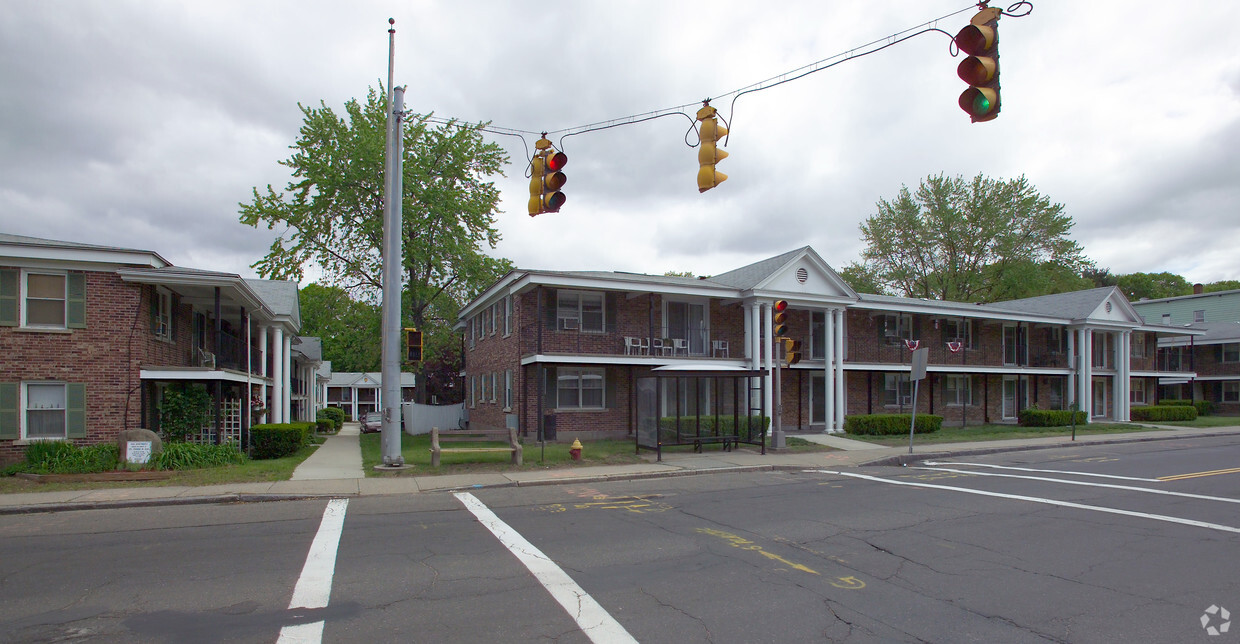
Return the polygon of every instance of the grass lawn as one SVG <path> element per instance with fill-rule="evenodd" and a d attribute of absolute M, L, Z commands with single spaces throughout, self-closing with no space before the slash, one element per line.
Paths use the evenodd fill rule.
<path fill-rule="evenodd" d="M 1240 417 L 1232 416 L 1217 416 L 1210 415 L 1206 416 L 1200 416 L 1196 419 L 1191 421 L 1159 421 L 1155 424 L 1172 426 L 1193 427 L 1200 427 L 1204 428 L 1213 427 L 1217 427 L 1240 426 Z"/>
<path fill-rule="evenodd" d="M 398 473 L 375 472 L 373 468 L 382 461 L 380 434 L 363 434 L 360 438 L 364 469 L 368 476 L 416 475 L 514 471 L 515 467 L 510 464 L 510 454 L 505 452 L 459 453 L 445 453 L 441 455 L 441 466 L 437 469 L 430 466 L 430 434 L 414 436 L 402 434 L 402 454 L 406 464 L 413 466 Z M 646 462 L 653 452 L 644 451 L 642 455 L 636 454 L 634 440 L 599 440 L 583 441 L 582 461 L 573 461 L 569 453 L 571 442 L 546 443 L 545 448 L 535 441 L 526 439 L 523 443 L 523 464 L 520 470 L 534 470 L 637 463 Z M 789 451 L 822 451 L 831 449 L 790 436 L 787 440 Z M 692 446 L 664 447 L 664 453 L 691 452 Z M 706 445 L 704 451 L 722 451 L 722 445 Z M 503 443 L 473 443 L 478 446 L 503 446 Z"/>
<path fill-rule="evenodd" d="M 317 447 L 305 446 L 294 454 L 280 459 L 250 460 L 242 464 L 200 469 L 175 471 L 170 478 L 156 481 L 40 483 L 16 477 L 0 477 L 0 493 L 17 493 L 129 487 L 200 486 L 231 483 L 276 481 L 289 479 L 294 469 L 313 453 Z"/>
<path fill-rule="evenodd" d="M 971 442 L 1061 436 L 1072 436 L 1071 426 L 1059 427 L 1025 427 L 1017 425 L 978 425 L 963 427 L 945 427 L 934 433 L 914 435 L 914 444 Z M 1120 433 L 1128 433 L 1154 430 L 1154 428 L 1146 428 L 1128 424 L 1091 423 L 1086 425 L 1077 425 L 1076 435 Z M 848 434 L 844 437 L 889 446 L 907 445 L 909 440 L 907 433 L 897 436 L 873 436 Z"/>

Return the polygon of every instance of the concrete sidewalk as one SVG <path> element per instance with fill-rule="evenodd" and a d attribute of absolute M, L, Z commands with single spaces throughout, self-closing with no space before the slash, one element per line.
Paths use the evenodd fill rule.
<path fill-rule="evenodd" d="M 1059 437 L 929 445 L 916 445 L 912 456 L 906 447 L 884 447 L 835 435 L 799 433 L 789 435 L 835 447 L 837 451 L 806 453 L 768 451 L 766 455 L 747 450 L 664 454 L 662 461 L 649 460 L 634 464 L 504 472 L 436 475 L 364 477 L 357 433 L 346 429 L 331 437 L 285 481 L 229 484 L 198 487 L 173 486 L 25 493 L 0 495 L 0 514 L 157 505 L 281 500 L 287 499 L 419 493 L 478 487 L 524 486 L 666 477 L 711 473 L 789 469 L 847 468 L 868 465 L 895 465 L 923 459 L 1076 446 L 1170 440 L 1240 434 L 1240 427 L 1200 428 L 1165 428 L 1154 431 L 1079 436 L 1075 442 Z"/>

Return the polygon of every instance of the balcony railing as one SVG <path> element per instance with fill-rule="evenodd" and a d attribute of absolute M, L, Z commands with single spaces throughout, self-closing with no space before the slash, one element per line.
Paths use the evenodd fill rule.
<path fill-rule="evenodd" d="M 620 331 L 615 325 L 610 325 L 604 330 L 542 328 L 540 347 L 539 327 L 533 326 L 521 330 L 522 353 L 568 354 L 697 358 L 728 358 L 743 355 L 743 338 L 712 336 L 709 329 L 689 331 L 656 327 L 652 336 L 647 329 L 628 328 Z M 481 346 L 492 340 L 489 336 L 474 345 Z"/>

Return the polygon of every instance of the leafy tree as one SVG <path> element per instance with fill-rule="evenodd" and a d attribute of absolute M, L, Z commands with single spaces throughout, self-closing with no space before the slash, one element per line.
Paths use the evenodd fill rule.
<path fill-rule="evenodd" d="M 379 302 L 382 285 L 382 245 L 387 103 L 383 86 L 370 88 L 364 101 L 348 100 L 343 118 L 321 102 L 319 107 L 300 106 L 305 119 L 291 156 L 282 162 L 294 175 L 283 191 L 254 189 L 252 202 L 240 204 L 241 223 L 283 230 L 265 257 L 252 264 L 264 278 L 301 280 L 308 265 L 321 269 L 325 284 L 344 288 L 360 301 Z M 412 114 L 406 118 L 402 178 L 403 240 L 402 277 L 404 284 L 402 324 L 423 329 L 436 342 L 447 342 L 456 309 L 511 268 L 509 261 L 486 256 L 484 247 L 494 249 L 501 236 L 495 227 L 500 192 L 490 180 L 508 160 L 500 146 L 483 141 L 482 126 L 451 122 L 433 127 L 429 115 Z"/>
<path fill-rule="evenodd" d="M 992 301 L 1002 301 L 1089 289 L 1094 287 L 1091 280 L 1080 275 L 1076 268 L 1050 262 L 1017 261 L 1009 263 L 993 279 Z M 988 266 L 987 272 L 993 270 Z"/>
<path fill-rule="evenodd" d="M 1109 286 L 1116 286 L 1118 282 L 1117 277 L 1110 272 L 1109 268 L 1099 268 L 1095 266 L 1087 266 L 1081 273 L 1082 277 L 1092 282 L 1094 288 L 1099 288 Z"/>
<path fill-rule="evenodd" d="M 864 264 L 854 261 L 840 269 L 837 273 L 856 293 L 863 293 L 883 295 L 887 294 L 876 274 Z"/>
<path fill-rule="evenodd" d="M 1240 290 L 1240 280 L 1223 280 L 1204 285 L 1203 292 L 1215 292 L 1229 290 Z"/>
<path fill-rule="evenodd" d="M 1079 245 L 1067 237 L 1074 221 L 1063 213 L 1063 204 L 1055 204 L 1035 190 L 1025 177 L 1004 181 L 987 178 L 980 174 L 971 180 L 941 175 L 924 178 L 915 194 L 904 185 L 894 200 L 879 199 L 876 212 L 859 227 L 867 246 L 861 257 L 880 285 L 904 296 L 961 301 L 995 301 L 1006 298 L 1018 275 L 1028 275 L 1032 268 L 1052 269 L 1056 276 L 1066 270 L 1079 275 L 1090 263 Z"/>
<path fill-rule="evenodd" d="M 301 331 L 303 335 L 321 337 L 323 344 L 323 358 L 332 362 L 333 370 L 343 372 L 378 371 L 381 366 L 381 309 L 374 304 L 353 300 L 343 288 L 312 283 L 300 289 L 300 308 L 302 323 Z"/>
<path fill-rule="evenodd" d="M 1139 272 L 1117 276 L 1117 285 L 1130 301 L 1136 301 L 1144 298 L 1155 299 L 1192 294 L 1192 286 L 1181 276 L 1167 272 L 1157 273 L 1144 273 Z"/>

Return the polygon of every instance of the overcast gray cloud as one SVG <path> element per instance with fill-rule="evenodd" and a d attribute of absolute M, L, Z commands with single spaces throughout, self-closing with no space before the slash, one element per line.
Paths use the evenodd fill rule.
<path fill-rule="evenodd" d="M 965 8 L 967 3 L 883 0 L 865 3 L 756 3 L 572 2 L 542 12 L 537 4 L 501 2 L 18 2 L 7 2 L 0 32 L 0 223 L 4 232 L 156 250 L 178 265 L 253 274 L 247 266 L 263 255 L 276 232 L 237 224 L 237 207 L 257 187 L 287 183 L 284 160 L 302 122 L 299 104 L 339 106 L 387 77 L 387 17 L 397 19 L 396 83 L 406 85 L 410 109 L 533 132 L 561 130 L 719 97 L 713 104 L 732 122 L 724 184 L 702 195 L 696 191 L 696 151 L 684 143 L 690 120 L 680 115 L 565 138 L 568 205 L 558 215 L 526 216 L 525 146 L 513 137 L 495 137 L 513 159 L 497 182 L 503 193 L 499 254 L 524 267 L 716 273 L 809 243 L 837 268 L 860 254 L 859 225 L 882 199 L 937 172 L 1010 178 L 1023 174 L 1078 222 L 1073 234 L 1091 258 L 1118 273 L 1172 271 L 1196 282 L 1240 278 L 1235 250 L 1240 243 L 1240 52 L 1232 42 L 1240 5 L 1192 0 L 1172 4 L 1036 1 L 1031 16 L 1000 21 L 1003 111 L 996 121 L 972 125 L 955 104 L 961 89 L 945 34 L 924 35 L 792 82 L 732 100 L 727 93 Z M 936 25 L 953 34 L 968 21 L 968 10 Z"/>

